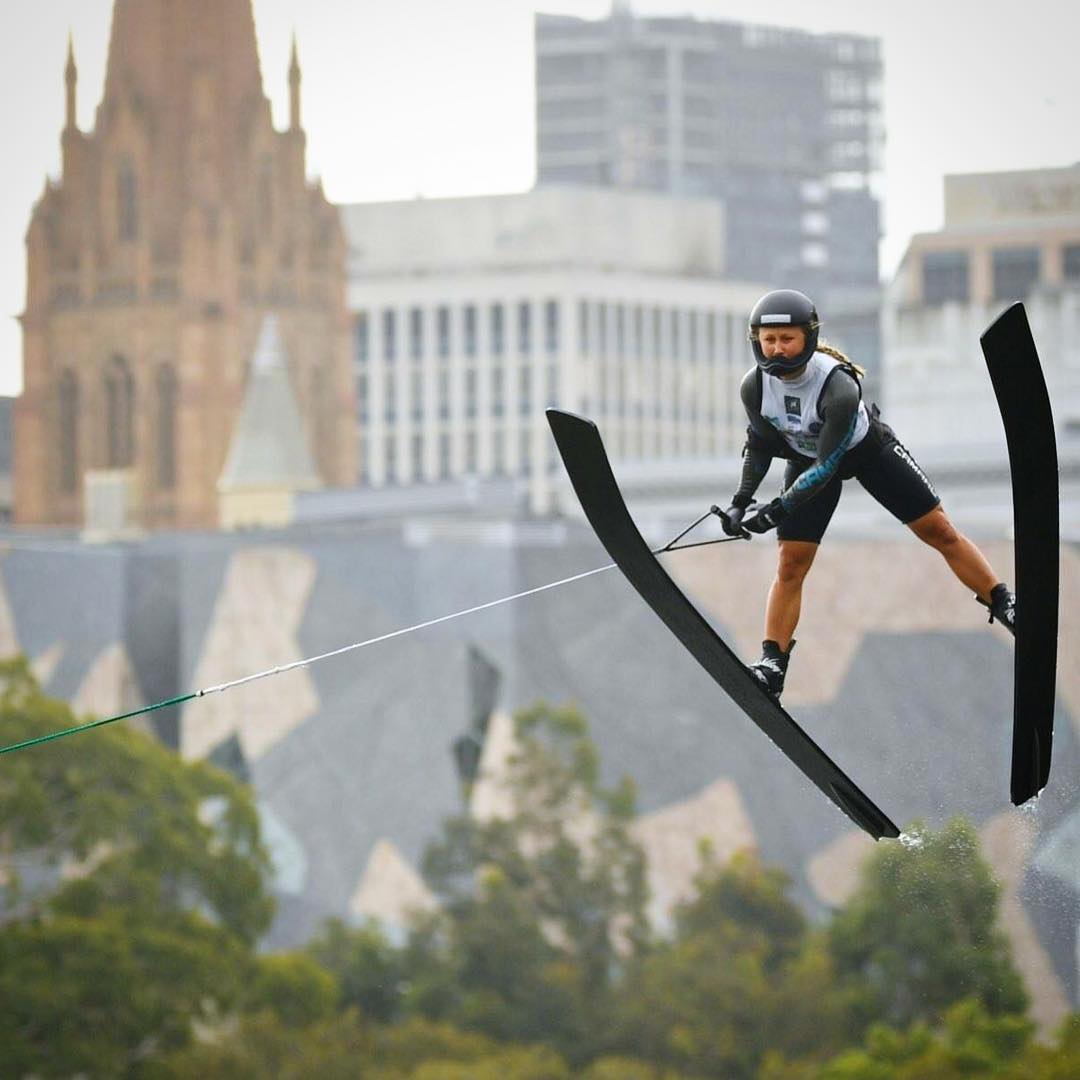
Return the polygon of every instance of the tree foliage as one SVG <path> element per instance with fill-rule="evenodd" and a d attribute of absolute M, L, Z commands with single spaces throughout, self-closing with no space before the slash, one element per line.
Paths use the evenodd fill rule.
<path fill-rule="evenodd" d="M 830 948 L 840 975 L 859 985 L 864 1021 L 879 1020 L 901 1029 L 918 1020 L 937 1023 L 949 1005 L 971 995 L 983 1003 L 990 1013 L 1022 1012 L 1028 1004 L 1022 982 L 1011 961 L 1009 946 L 997 923 L 999 887 L 979 854 L 977 834 L 970 823 L 956 818 L 939 831 L 917 830 L 916 845 L 881 844 L 863 867 L 860 888 L 829 926 Z"/>

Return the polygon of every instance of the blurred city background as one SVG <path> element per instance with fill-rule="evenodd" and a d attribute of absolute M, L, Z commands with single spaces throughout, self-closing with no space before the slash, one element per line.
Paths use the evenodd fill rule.
<path fill-rule="evenodd" d="M 600 427 L 632 513 L 649 541 L 663 542 L 736 488 L 746 421 L 739 399 L 749 307 L 769 288 L 799 288 L 816 299 L 825 338 L 868 369 L 864 390 L 935 482 L 952 517 L 1013 580 L 1011 473 L 978 335 L 1014 300 L 1025 302 L 1050 391 L 1060 463 L 1062 611 L 1054 772 L 1034 809 L 1008 805 L 1012 646 L 932 554 L 850 483 L 811 578 L 785 705 L 896 822 L 972 832 L 998 884 L 1000 924 L 1026 992 L 1026 1015 L 1046 1039 L 1080 1001 L 1080 668 L 1080 126 L 1070 50 L 1080 19 L 1067 4 L 971 5 L 816 3 L 399 3 L 388 9 L 320 0 L 99 0 L 35 10 L 4 44 L 6 170 L 0 258 L 0 386 L 0 651 L 29 665 L 8 671 L 84 717 L 130 711 L 570 576 L 608 561 L 580 515 L 543 417 L 549 404 L 591 416 Z M 189 764 L 208 760 L 247 787 L 268 857 L 261 950 L 299 950 L 333 924 L 346 936 L 374 925 L 396 949 L 453 894 L 429 858 L 448 819 L 484 825 L 514 812 L 515 748 L 529 741 L 515 715 L 539 702 L 581 710 L 606 784 L 632 779 L 638 807 L 629 834 L 645 854 L 650 933 L 685 932 L 686 905 L 702 904 L 701 843 L 737 877 L 745 853 L 788 874 L 793 907 L 820 926 L 854 901 L 875 846 L 812 789 L 678 647 L 620 578 L 602 575 L 347 656 L 153 713 L 132 724 Z M 775 546 L 761 540 L 671 556 L 666 565 L 741 656 L 756 656 Z M 74 846 L 54 875 L 34 862 L 32 846 L 14 862 L 46 891 L 90 874 L 103 854 Z M 657 1056 L 649 1060 L 694 1075 L 753 1075 L 761 1060 L 714 1067 Z M 9 869 L 2 867 L 8 920 L 22 917 Z M 66 739 L 68 761 L 102 735 Z M 24 751 L 27 769 L 54 750 Z"/>

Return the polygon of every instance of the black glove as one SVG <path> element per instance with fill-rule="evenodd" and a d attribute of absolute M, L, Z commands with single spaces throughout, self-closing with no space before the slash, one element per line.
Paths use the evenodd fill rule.
<path fill-rule="evenodd" d="M 767 504 L 758 508 L 754 514 L 742 522 L 742 527 L 752 533 L 761 534 L 775 527 L 788 516 L 780 499 L 776 498 Z"/>
<path fill-rule="evenodd" d="M 720 518 L 723 531 L 726 535 L 734 537 L 747 535 L 741 523 L 747 507 L 733 504 L 725 510 L 721 510 L 717 507 L 713 507 L 713 511 Z"/>

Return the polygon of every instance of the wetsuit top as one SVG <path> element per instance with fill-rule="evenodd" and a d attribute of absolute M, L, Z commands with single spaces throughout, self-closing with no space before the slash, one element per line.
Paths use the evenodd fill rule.
<path fill-rule="evenodd" d="M 837 472 L 844 454 L 865 439 L 870 423 L 858 380 L 844 364 L 829 355 L 816 351 L 797 377 L 789 380 L 763 373 L 755 366 L 743 377 L 740 392 L 750 423 L 740 486 L 733 501 L 748 506 L 775 456 L 812 458 L 812 462 L 779 497 L 789 513 L 822 490 Z"/>

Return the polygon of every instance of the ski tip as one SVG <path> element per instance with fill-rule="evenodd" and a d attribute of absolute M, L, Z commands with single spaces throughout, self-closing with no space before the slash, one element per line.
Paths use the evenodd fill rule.
<path fill-rule="evenodd" d="M 586 427 L 597 430 L 596 424 L 589 418 L 581 415 L 551 407 L 545 409 L 545 415 L 552 431 L 565 430 Z"/>
<path fill-rule="evenodd" d="M 980 342 L 984 342 L 997 333 L 1021 325 L 1027 326 L 1028 322 L 1024 303 L 1016 300 L 1003 310 L 997 317 L 983 332 L 980 336 Z"/>

